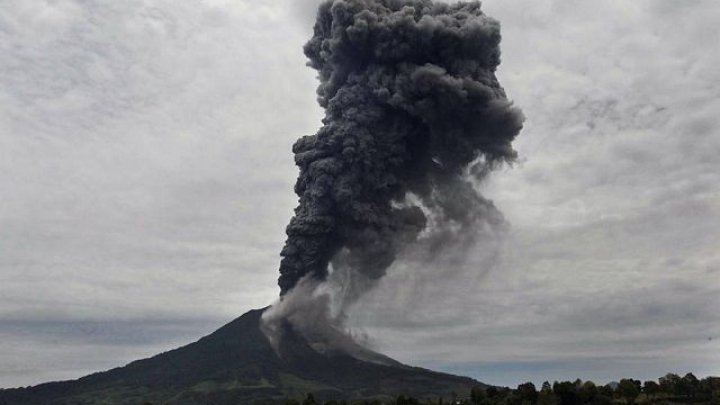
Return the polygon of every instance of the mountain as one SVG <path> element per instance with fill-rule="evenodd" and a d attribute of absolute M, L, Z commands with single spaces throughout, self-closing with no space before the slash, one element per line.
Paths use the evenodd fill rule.
<path fill-rule="evenodd" d="M 262 309 L 250 311 L 212 333 L 189 345 L 104 372 L 94 374 L 72 381 L 54 382 L 26 388 L 0 390 L 0 405 L 133 404 L 174 404 L 179 405 L 212 404 L 248 404 L 290 397 L 299 398 L 310 392 L 318 399 L 390 398 L 402 394 L 418 397 L 449 397 L 454 394 L 466 397 L 473 386 L 485 386 L 472 378 L 451 375 L 405 365 L 378 353 L 365 350 L 363 356 L 353 356 L 343 353 L 322 353 L 315 350 L 297 333 L 287 326 L 276 352 L 260 329 Z"/>

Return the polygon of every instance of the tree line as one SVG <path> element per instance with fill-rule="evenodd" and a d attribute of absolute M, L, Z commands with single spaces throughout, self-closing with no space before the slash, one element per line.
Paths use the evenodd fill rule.
<path fill-rule="evenodd" d="M 318 402 L 310 393 L 303 401 L 289 400 L 280 403 L 284 405 L 675 405 L 679 404 L 720 405 L 720 377 L 710 377 L 699 379 L 690 372 L 683 377 L 670 373 L 656 380 L 642 381 L 630 378 L 603 385 L 597 385 L 591 381 L 574 380 L 550 383 L 545 381 L 539 389 L 531 382 L 520 384 L 514 389 L 507 387 L 475 387 L 468 398 L 460 398 L 456 396 L 452 398 L 419 399 L 402 395 L 390 401 L 373 400 L 351 401 L 334 401 Z"/>

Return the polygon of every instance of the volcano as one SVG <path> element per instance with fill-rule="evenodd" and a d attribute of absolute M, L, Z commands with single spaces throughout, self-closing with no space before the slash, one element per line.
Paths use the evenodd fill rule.
<path fill-rule="evenodd" d="M 436 372 L 403 364 L 379 353 L 366 350 L 361 358 L 340 352 L 318 352 L 288 325 L 279 344 L 274 348 L 259 327 L 263 309 L 250 311 L 196 342 L 146 359 L 135 361 L 123 367 L 86 376 L 77 380 L 47 383 L 32 387 L 0 390 L 0 405 L 65 404 L 237 404 L 270 403 L 283 398 L 300 398 L 311 392 L 319 400 L 372 398 L 387 399 L 403 394 L 423 398 L 467 396 L 472 388 L 485 385 L 470 378 Z"/>

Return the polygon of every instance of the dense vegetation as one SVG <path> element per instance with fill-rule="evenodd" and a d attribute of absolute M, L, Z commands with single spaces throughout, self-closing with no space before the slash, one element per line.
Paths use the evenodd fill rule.
<path fill-rule="evenodd" d="M 459 398 L 427 400 L 420 400 L 412 397 L 400 396 L 392 401 L 370 400 L 346 402 L 342 401 L 330 401 L 326 402 L 316 401 L 311 393 L 303 401 L 289 400 L 279 403 L 285 405 L 412 405 L 428 404 L 439 405 L 448 404 L 471 405 L 671 405 L 679 404 L 720 405 L 720 377 L 697 378 L 690 372 L 683 377 L 675 374 L 668 374 L 655 381 L 642 381 L 633 379 L 625 379 L 602 386 L 597 385 L 591 381 L 582 381 L 578 379 L 573 382 L 567 381 L 550 383 L 545 381 L 539 389 L 531 382 L 524 383 L 514 389 L 503 387 L 480 387 L 473 389 L 469 398 Z"/>

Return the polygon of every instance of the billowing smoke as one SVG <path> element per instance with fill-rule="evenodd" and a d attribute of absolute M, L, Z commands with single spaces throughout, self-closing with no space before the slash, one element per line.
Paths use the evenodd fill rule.
<path fill-rule="evenodd" d="M 300 174 L 295 187 L 300 202 L 287 228 L 288 239 L 282 251 L 279 284 L 284 297 L 304 279 L 316 285 L 326 281 L 339 287 L 342 302 L 351 302 L 379 279 L 404 249 L 423 239 L 429 253 L 471 241 L 476 227 L 502 227 L 502 216 L 491 202 L 477 193 L 477 185 L 496 165 L 516 159 L 511 143 L 522 127 L 522 114 L 507 98 L 494 73 L 500 61 L 500 24 L 482 13 L 479 2 L 463 2 L 450 5 L 424 0 L 333 0 L 320 4 L 313 36 L 303 49 L 319 76 L 318 101 L 325 110 L 323 125 L 316 134 L 300 138 L 292 148 Z"/>

